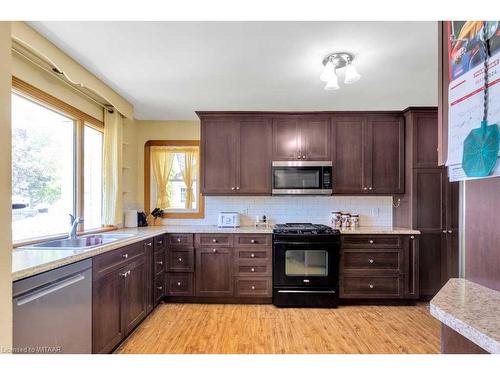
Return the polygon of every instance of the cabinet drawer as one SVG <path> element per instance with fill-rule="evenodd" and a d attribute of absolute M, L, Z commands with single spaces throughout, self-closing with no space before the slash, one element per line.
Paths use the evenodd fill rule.
<path fill-rule="evenodd" d="M 162 300 L 165 295 L 165 273 L 161 273 L 155 277 L 154 288 L 154 304 L 155 306 Z"/>
<path fill-rule="evenodd" d="M 367 235 L 353 235 L 349 236 L 342 236 L 342 246 L 345 248 L 401 248 L 402 244 L 401 237 L 397 235 L 390 235 L 386 236 L 382 235 L 375 235 L 371 236 Z"/>
<path fill-rule="evenodd" d="M 399 271 L 401 268 L 401 256 L 398 250 L 389 251 L 379 250 L 370 251 L 366 250 L 362 250 L 358 251 L 354 250 L 347 250 L 343 252 L 342 259 L 343 271 L 360 270 L 385 271 Z"/>
<path fill-rule="evenodd" d="M 166 240 L 165 235 L 160 235 L 162 236 L 156 236 L 154 239 L 154 245 L 155 251 L 164 250 L 166 246 Z"/>
<path fill-rule="evenodd" d="M 167 273 L 166 280 L 166 294 L 169 296 L 193 296 L 193 274 L 189 273 Z"/>
<path fill-rule="evenodd" d="M 272 276 L 272 266 L 271 262 L 253 261 L 240 261 L 235 264 L 236 270 L 235 274 L 238 276 Z"/>
<path fill-rule="evenodd" d="M 233 246 L 233 236 L 226 234 L 195 234 L 195 241 L 197 245 L 204 246 L 216 245 L 219 246 Z"/>
<path fill-rule="evenodd" d="M 268 277 L 235 277 L 235 297 L 272 297 L 272 278 Z"/>
<path fill-rule="evenodd" d="M 373 277 L 365 276 L 358 277 L 344 276 L 341 281 L 341 297 L 346 298 L 397 298 L 401 296 L 401 280 L 399 276 L 377 276 Z"/>
<path fill-rule="evenodd" d="M 167 268 L 168 272 L 194 272 L 194 248 L 176 248 L 172 247 L 167 250 Z"/>
<path fill-rule="evenodd" d="M 260 235 L 246 234 L 244 235 L 236 235 L 235 238 L 235 246 L 242 247 L 248 246 L 252 247 L 265 246 L 270 246 L 272 242 L 271 241 L 271 235 Z"/>
<path fill-rule="evenodd" d="M 154 273 L 155 275 L 165 270 L 165 252 L 163 251 L 155 251 L 154 256 Z"/>
<path fill-rule="evenodd" d="M 272 248 L 249 248 L 247 249 L 240 249 L 236 250 L 237 252 L 237 261 L 244 260 L 265 260 L 270 262 L 271 260 L 272 252 Z"/>
<path fill-rule="evenodd" d="M 192 246 L 193 244 L 193 234 L 181 233 L 183 234 L 168 234 L 167 237 L 167 243 L 170 245 L 179 245 Z"/>
<path fill-rule="evenodd" d="M 140 242 L 121 248 L 99 255 L 93 258 L 94 275 L 99 275 L 123 266 L 141 256 L 145 256 L 147 247 L 146 244 L 150 243 L 152 248 L 153 243 L 151 239 L 150 241 Z"/>

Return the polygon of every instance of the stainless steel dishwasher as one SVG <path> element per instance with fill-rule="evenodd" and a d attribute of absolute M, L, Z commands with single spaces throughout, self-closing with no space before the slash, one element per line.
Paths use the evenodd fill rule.
<path fill-rule="evenodd" d="M 68 353 L 91 353 L 92 343 L 92 260 L 88 259 L 15 282 L 13 286 L 13 336 L 14 351 L 18 353 L 35 353 L 39 354 Z"/>

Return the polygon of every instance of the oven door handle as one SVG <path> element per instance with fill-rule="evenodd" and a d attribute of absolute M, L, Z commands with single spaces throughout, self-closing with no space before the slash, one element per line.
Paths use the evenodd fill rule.
<path fill-rule="evenodd" d="M 278 293 L 294 293 L 313 294 L 335 294 L 336 292 L 332 290 L 327 290 L 329 291 L 323 290 L 278 290 Z"/>
<path fill-rule="evenodd" d="M 277 245 L 290 245 L 294 246 L 298 245 L 309 246 L 313 246 L 324 247 L 330 245 L 338 245 L 341 243 L 339 242 L 295 242 L 281 241 L 277 241 L 272 244 Z"/>

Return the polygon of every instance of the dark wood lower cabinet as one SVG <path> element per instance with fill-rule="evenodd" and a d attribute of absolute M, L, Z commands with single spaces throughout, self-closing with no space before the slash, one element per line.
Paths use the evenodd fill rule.
<path fill-rule="evenodd" d="M 196 296 L 205 297 L 229 297 L 233 295 L 233 248 L 212 247 L 210 248 L 196 248 L 196 260 L 195 283 Z"/>
<path fill-rule="evenodd" d="M 442 244 L 443 238 L 441 233 L 433 234 L 424 233 L 420 235 L 420 271 L 419 275 L 420 281 L 420 293 L 423 299 L 434 296 L 438 292 L 442 285 L 442 267 L 443 249 Z"/>
<path fill-rule="evenodd" d="M 124 278 L 125 284 L 123 290 L 124 294 L 122 300 L 124 304 L 123 312 L 125 335 L 128 335 L 144 318 L 147 313 L 147 281 L 146 276 L 148 276 L 147 269 L 146 258 L 145 256 L 140 259 L 127 266 L 124 270 L 128 275 Z"/>

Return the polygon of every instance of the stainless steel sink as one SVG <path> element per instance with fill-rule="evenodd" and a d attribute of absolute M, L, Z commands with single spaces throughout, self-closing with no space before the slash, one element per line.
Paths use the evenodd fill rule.
<path fill-rule="evenodd" d="M 69 238 L 44 242 L 23 247 L 29 249 L 51 249 L 66 250 L 85 249 L 103 245 L 133 237 L 135 234 L 117 233 L 116 234 L 110 233 L 104 233 L 106 234 L 88 235 L 76 238 Z"/>

